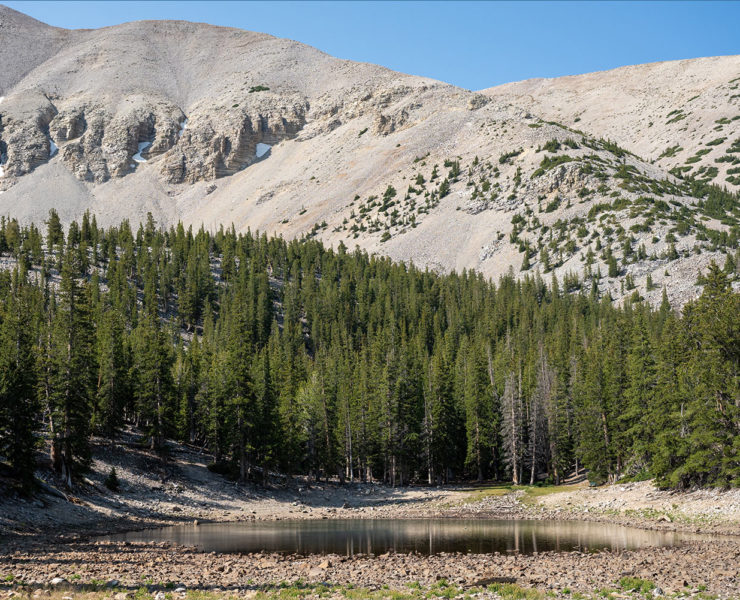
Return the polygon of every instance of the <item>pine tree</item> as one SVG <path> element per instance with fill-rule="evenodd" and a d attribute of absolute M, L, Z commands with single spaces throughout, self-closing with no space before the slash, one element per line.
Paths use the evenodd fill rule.
<path fill-rule="evenodd" d="M 15 268 L 8 293 L 0 304 L 0 454 L 4 455 L 26 491 L 31 489 L 34 479 L 35 454 L 38 407 L 35 394 L 36 368 L 33 346 L 33 329 L 31 325 L 34 308 L 32 291 L 21 276 L 19 270 Z"/>
<path fill-rule="evenodd" d="M 156 318 L 144 317 L 133 334 L 133 363 L 131 369 L 131 375 L 134 380 L 134 393 L 137 409 L 141 418 L 141 423 L 147 431 L 151 448 L 163 448 L 165 436 L 173 432 L 174 407 L 173 402 L 174 384 L 172 374 L 173 355 L 171 344 Z"/>
<path fill-rule="evenodd" d="M 124 332 L 122 315 L 113 309 L 107 309 L 101 317 L 97 332 L 97 353 L 98 361 L 97 382 L 95 398 L 94 426 L 112 443 L 123 424 L 123 409 L 130 389 L 128 383 L 128 372 L 129 368 L 124 345 Z"/>
<path fill-rule="evenodd" d="M 76 278 L 79 273 L 74 251 L 70 249 L 66 254 L 62 267 L 59 300 L 52 318 L 47 352 L 49 369 L 47 398 L 52 440 L 52 465 L 61 474 L 68 487 L 72 485 L 74 479 L 88 466 L 90 459 L 89 437 L 92 412 L 93 381 L 94 377 L 92 316 L 89 307 L 88 290 L 80 285 Z"/>
<path fill-rule="evenodd" d="M 645 418 L 648 412 L 648 408 L 654 404 L 654 390 L 656 383 L 654 352 L 642 314 L 638 313 L 634 322 L 630 347 L 627 358 L 626 373 L 627 384 L 624 393 L 625 406 L 620 418 L 625 448 L 629 448 L 628 453 L 631 457 L 633 474 L 648 471 L 651 459 L 650 452 L 654 430 L 653 423 Z"/>

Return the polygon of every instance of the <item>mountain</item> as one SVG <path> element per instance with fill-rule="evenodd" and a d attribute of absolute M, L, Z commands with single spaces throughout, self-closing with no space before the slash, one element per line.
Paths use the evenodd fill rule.
<path fill-rule="evenodd" d="M 332 245 L 344 243 L 438 270 L 473 268 L 492 278 L 508 271 L 555 273 L 575 290 L 583 277 L 599 275 L 599 288 L 618 299 L 638 291 L 655 303 L 665 285 L 671 300 L 679 304 L 697 293 L 696 274 L 713 259 L 722 262 L 737 246 L 740 133 L 738 98 L 740 56 L 637 66 L 593 75 L 510 84 L 479 93 L 372 65 L 336 59 L 303 44 L 247 31 L 178 21 L 129 23 L 95 30 L 60 31 L 0 6 L 0 64 L 7 66 L 0 77 L 0 213 L 40 223 L 54 206 L 66 222 L 90 209 L 102 224 L 143 220 L 150 211 L 159 223 L 184 222 L 213 229 L 233 223 L 238 230 L 255 229 L 292 237 L 310 234 Z M 721 183 L 728 191 L 708 197 L 712 183 Z"/>
<path fill-rule="evenodd" d="M 602 72 L 551 79 L 536 79 L 502 85 L 483 91 L 488 97 L 515 103 L 549 120 L 556 120 L 594 134 L 616 140 L 627 149 L 665 169 L 705 179 L 736 189 L 740 186 L 738 171 L 727 173 L 740 163 L 740 158 L 726 156 L 728 150 L 739 145 L 737 137 L 740 130 L 740 55 L 665 62 L 625 67 Z"/>

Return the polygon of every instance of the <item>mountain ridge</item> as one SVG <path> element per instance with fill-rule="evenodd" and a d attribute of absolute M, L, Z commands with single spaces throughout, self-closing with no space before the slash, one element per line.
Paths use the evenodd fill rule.
<path fill-rule="evenodd" d="M 312 236 L 334 246 L 341 242 L 442 271 L 473 268 L 490 277 L 532 269 L 560 276 L 599 277 L 603 291 L 625 298 L 624 279 L 628 273 L 651 303 L 665 284 L 672 301 L 681 303 L 698 292 L 695 275 L 713 259 L 721 262 L 736 249 L 738 177 L 735 183 L 740 112 L 732 89 L 740 72 L 740 56 L 665 62 L 548 80 L 527 80 L 474 92 L 431 79 L 398 73 L 380 66 L 337 59 L 304 44 L 263 34 L 181 21 L 143 21 L 93 30 L 70 30 L 68 44 L 22 76 L 0 103 L 0 213 L 40 223 L 54 207 L 67 223 L 89 208 L 106 225 L 128 218 L 141 222 L 150 211 L 158 222 L 257 229 L 286 237 Z M 722 212 L 702 216 L 704 200 L 686 179 L 700 182 L 704 196 L 712 183 L 728 188 Z M 682 106 L 692 85 L 705 86 L 691 109 Z M 34 21 L 27 36 L 52 34 Z M 605 275 L 612 260 L 620 261 L 615 277 Z M 623 73 L 631 73 L 630 87 L 621 84 Z M 572 91 L 574 77 L 583 89 Z"/>

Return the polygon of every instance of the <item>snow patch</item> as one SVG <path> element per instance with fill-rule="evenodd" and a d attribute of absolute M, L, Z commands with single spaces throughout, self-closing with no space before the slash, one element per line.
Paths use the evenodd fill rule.
<path fill-rule="evenodd" d="M 52 158 L 58 151 L 58 147 L 54 141 L 49 137 L 50 145 L 50 153 L 49 158 Z"/>
<path fill-rule="evenodd" d="M 186 117 L 180 124 L 180 129 L 178 133 L 178 137 L 182 137 L 183 134 L 186 128 L 188 123 L 188 119 Z"/>
<path fill-rule="evenodd" d="M 267 144 L 261 143 L 257 143 L 256 146 L 256 158 L 260 158 L 270 151 L 271 147 L 272 146 Z"/>
<path fill-rule="evenodd" d="M 144 163 L 148 160 L 142 157 L 142 152 L 151 145 L 151 142 L 147 141 L 145 142 L 138 142 L 138 149 L 137 153 L 133 155 L 132 159 L 137 163 Z"/>
<path fill-rule="evenodd" d="M 5 98 L 5 96 L 0 96 L 0 103 L 2 103 Z"/>

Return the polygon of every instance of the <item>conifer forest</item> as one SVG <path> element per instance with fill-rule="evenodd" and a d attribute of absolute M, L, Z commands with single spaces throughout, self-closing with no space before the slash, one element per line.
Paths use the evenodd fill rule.
<path fill-rule="evenodd" d="M 481 480 L 558 483 L 580 468 L 595 482 L 655 477 L 660 487 L 740 486 L 740 295 L 731 290 L 736 264 L 712 265 L 703 275 L 703 295 L 675 311 L 666 299 L 655 309 L 636 296 L 617 307 L 590 279 L 568 285 L 533 274 L 517 281 L 512 274 L 492 283 L 474 272 L 438 274 L 341 246 L 333 250 L 310 238 L 291 241 L 221 228 L 216 234 L 182 227 L 158 228 L 152 219 L 134 231 L 127 221 L 104 230 L 89 213 L 66 229 L 52 210 L 44 230 L 5 218 L 0 225 L 0 251 L 7 265 L 0 273 L 0 449 L 21 485 L 34 486 L 34 465 L 47 459 L 71 487 L 90 464 L 92 438 L 115 444 L 122 431 L 135 427 L 142 444 L 166 454 L 168 438 L 206 448 L 216 458 L 210 468 L 236 480 L 261 481 L 271 473 L 350 481 L 371 479 L 393 485 Z"/>

